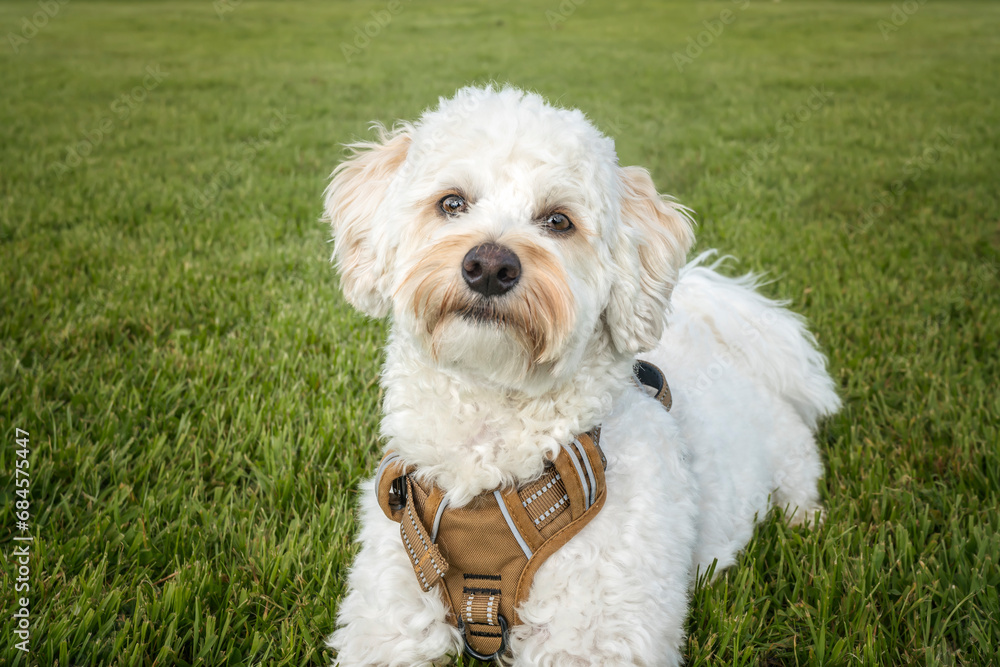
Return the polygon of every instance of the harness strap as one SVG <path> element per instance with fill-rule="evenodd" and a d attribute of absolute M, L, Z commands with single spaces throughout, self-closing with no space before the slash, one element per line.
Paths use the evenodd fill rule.
<path fill-rule="evenodd" d="M 501 586 L 501 575 L 465 574 L 463 576 L 462 596 L 458 611 L 459 625 L 465 635 L 466 649 L 474 658 L 488 661 L 502 654 L 506 649 L 508 625 L 506 619 L 500 612 L 505 602 Z"/>
<path fill-rule="evenodd" d="M 437 545 L 435 544 L 419 516 L 416 507 L 416 499 L 419 493 L 423 494 L 423 489 L 414 483 L 410 476 L 406 474 L 405 479 L 407 499 L 400 524 L 402 539 L 418 579 L 424 591 L 430 591 L 445 575 L 449 568 L 449 563 L 441 554 Z"/>
<path fill-rule="evenodd" d="M 672 404 L 672 396 L 668 384 L 664 375 L 657 366 L 649 362 L 641 360 L 637 360 L 633 367 L 633 374 L 640 388 L 647 387 L 652 391 L 651 395 L 662 404 L 667 411 L 671 410 Z"/>

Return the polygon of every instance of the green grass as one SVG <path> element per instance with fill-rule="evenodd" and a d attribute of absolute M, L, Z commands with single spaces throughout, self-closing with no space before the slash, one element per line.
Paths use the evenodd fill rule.
<path fill-rule="evenodd" d="M 460 85 L 498 79 L 536 90 L 562 105 L 580 107 L 617 141 L 622 161 L 650 167 L 659 186 L 698 211 L 698 249 L 716 247 L 777 280 L 766 289 L 808 316 L 828 354 L 846 406 L 819 434 L 828 472 L 822 487 L 829 519 L 815 532 L 792 530 L 772 519 L 763 524 L 736 568 L 694 594 L 689 627 L 689 665 L 987 665 L 1000 663 L 1000 453 L 1000 206 L 999 7 L 991 3 L 926 1 L 886 39 L 878 22 L 892 20 L 893 3 L 812 2 L 584 3 L 551 29 L 544 4 L 410 2 L 348 63 L 341 50 L 384 2 L 231 2 L 221 19 L 211 0 L 155 2 L 69 1 L 15 51 L 11 39 L 41 7 L 33 1 L 0 4 L 0 275 L 0 425 L 0 549 L 4 556 L 0 665 L 321 665 L 332 657 L 321 641 L 331 630 L 352 550 L 354 487 L 378 459 L 378 368 L 385 326 L 355 314 L 338 293 L 326 231 L 317 221 L 326 177 L 343 154 L 339 144 L 365 135 L 368 120 L 412 118 Z M 30 432 L 32 653 L 16 651 L 14 644 L 15 427 Z M 735 17 L 681 72 L 673 60 L 726 8 Z M 144 84 L 148 66 L 165 74 Z"/>

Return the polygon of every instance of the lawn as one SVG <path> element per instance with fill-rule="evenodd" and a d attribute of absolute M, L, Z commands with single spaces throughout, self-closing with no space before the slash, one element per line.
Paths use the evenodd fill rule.
<path fill-rule="evenodd" d="M 735 569 L 692 595 L 688 664 L 793 665 L 1000 665 L 1000 136 L 1000 6 L 992 3 L 909 0 L 902 2 L 508 2 L 169 0 L 165 2 L 33 0 L 0 4 L 0 276 L 0 490 L 0 546 L 4 565 L 0 665 L 322 665 L 353 547 L 355 487 L 379 459 L 377 374 L 386 325 L 357 315 L 339 294 L 320 206 L 326 177 L 344 154 L 340 144 L 365 136 L 369 120 L 410 118 L 467 82 L 509 81 L 581 110 L 616 141 L 622 162 L 649 167 L 658 185 L 697 211 L 699 250 L 714 247 L 740 258 L 733 270 L 767 271 L 773 280 L 765 289 L 808 317 L 830 359 L 846 408 L 821 429 L 827 521 L 819 530 L 792 530 L 772 518 L 762 525 Z"/>

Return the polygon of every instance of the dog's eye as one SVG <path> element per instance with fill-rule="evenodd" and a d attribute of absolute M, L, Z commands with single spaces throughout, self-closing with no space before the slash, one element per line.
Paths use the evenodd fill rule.
<path fill-rule="evenodd" d="M 439 208 L 446 214 L 450 216 L 456 215 L 467 210 L 467 204 L 464 198 L 456 194 L 452 194 L 443 198 L 439 203 Z"/>
<path fill-rule="evenodd" d="M 563 213 L 556 212 L 548 215 L 545 219 L 545 225 L 549 230 L 559 232 L 568 232 L 574 228 L 572 221 Z"/>

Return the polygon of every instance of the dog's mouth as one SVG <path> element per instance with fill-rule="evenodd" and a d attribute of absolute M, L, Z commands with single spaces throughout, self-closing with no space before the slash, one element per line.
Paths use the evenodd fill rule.
<path fill-rule="evenodd" d="M 486 299 L 480 299 L 457 310 L 457 314 L 465 320 L 471 322 L 482 324 L 491 324 L 497 326 L 505 326 L 509 324 L 509 317 L 499 306 L 495 298 L 490 298 Z"/>

